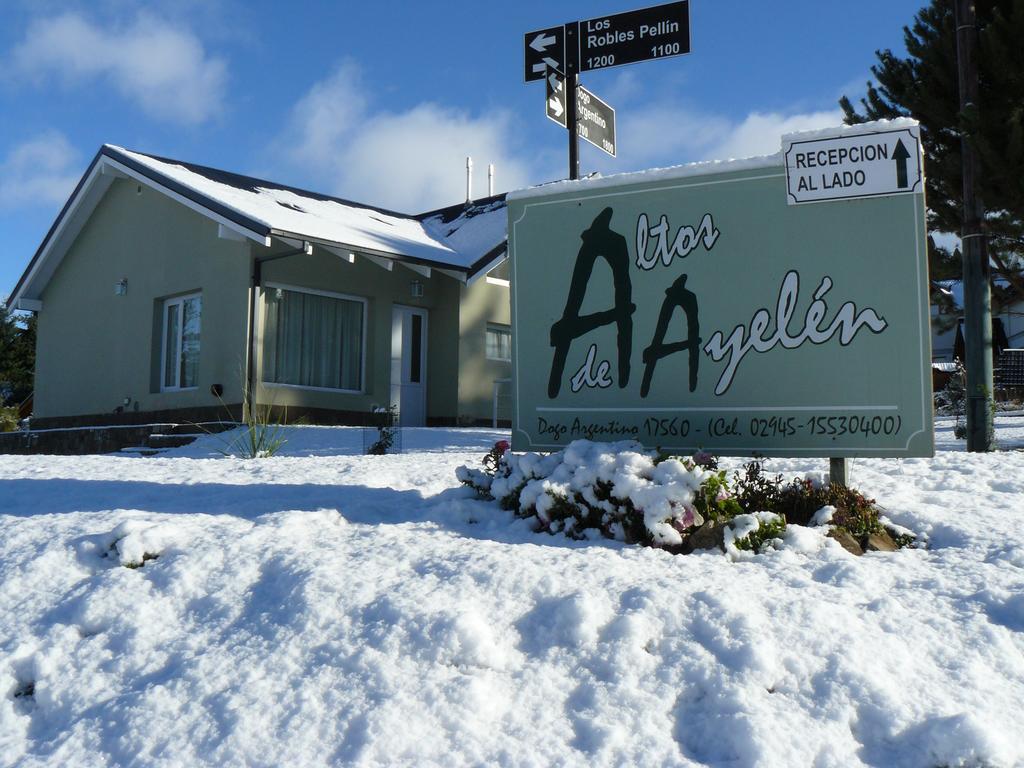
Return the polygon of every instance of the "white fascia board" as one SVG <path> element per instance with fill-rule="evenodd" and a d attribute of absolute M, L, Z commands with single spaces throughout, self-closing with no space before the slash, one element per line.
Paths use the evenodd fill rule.
<path fill-rule="evenodd" d="M 270 247 L 272 240 L 270 236 L 264 236 L 232 221 L 185 197 L 127 166 L 108 156 L 104 155 L 98 165 L 108 164 L 128 177 L 144 185 L 154 189 L 164 194 L 192 210 L 244 235 L 255 242 L 266 247 Z"/>
<path fill-rule="evenodd" d="M 15 300 L 12 305 L 14 309 L 24 311 L 31 311 L 38 312 L 42 310 L 43 306 L 43 302 L 41 300 L 22 298 Z"/>
<path fill-rule="evenodd" d="M 472 276 L 468 278 L 467 285 L 472 285 L 501 263 L 508 258 L 508 254 L 507 249 L 489 263 L 479 270 Z"/>
<path fill-rule="evenodd" d="M 229 226 L 223 223 L 218 223 L 218 238 L 227 240 L 247 242 L 250 239 L 241 231 L 235 227 Z"/>
<path fill-rule="evenodd" d="M 101 174 L 105 176 L 110 176 L 114 178 L 119 178 L 124 179 L 128 178 L 123 172 L 106 163 L 101 163 Z"/>
<path fill-rule="evenodd" d="M 24 281 L 20 292 L 10 297 L 12 305 L 25 299 L 27 293 L 37 299 L 41 296 L 42 289 L 31 290 L 34 282 L 46 268 L 50 271 L 43 283 L 48 282 L 63 256 L 62 252 L 56 264 L 50 263 L 57 246 L 68 234 L 71 241 L 75 238 L 85 222 L 79 220 L 80 214 L 89 213 L 109 187 L 114 178 L 111 174 L 103 175 L 103 164 L 102 159 L 93 168 L 80 189 L 79 194 L 72 199 L 70 207 L 65 211 L 58 225 Z"/>
<path fill-rule="evenodd" d="M 421 265 L 405 261 L 399 261 L 398 263 L 402 266 L 426 278 L 430 278 L 431 274 L 431 268 Z"/>

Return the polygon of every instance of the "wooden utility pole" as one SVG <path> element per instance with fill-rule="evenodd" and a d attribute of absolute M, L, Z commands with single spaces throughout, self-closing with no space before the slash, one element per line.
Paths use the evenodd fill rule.
<path fill-rule="evenodd" d="M 956 31 L 962 141 L 963 220 L 961 233 L 963 268 L 967 402 L 967 450 L 975 452 L 984 452 L 993 450 L 994 434 L 992 415 L 993 377 L 990 272 L 986 238 L 983 231 L 984 207 L 978 193 L 980 172 L 977 154 L 971 140 L 967 126 L 977 126 L 979 118 L 978 89 L 978 72 L 976 59 L 977 31 L 974 0 L 954 0 L 954 15 Z"/>

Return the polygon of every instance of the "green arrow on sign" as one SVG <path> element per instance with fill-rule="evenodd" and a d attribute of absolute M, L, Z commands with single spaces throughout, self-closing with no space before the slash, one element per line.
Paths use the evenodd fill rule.
<path fill-rule="evenodd" d="M 893 156 L 896 162 L 897 178 L 897 184 L 898 188 L 905 188 L 908 186 L 907 165 L 907 161 L 910 157 L 910 154 L 903 143 L 901 139 L 899 139 L 894 149 Z"/>

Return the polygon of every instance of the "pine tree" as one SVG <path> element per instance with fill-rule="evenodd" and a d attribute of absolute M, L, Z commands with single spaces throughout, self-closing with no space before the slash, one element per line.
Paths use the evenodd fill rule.
<path fill-rule="evenodd" d="M 25 319 L 16 317 L 4 305 L 0 303 L 0 406 L 20 405 L 33 391 L 35 360 L 36 319 L 33 315 Z"/>
<path fill-rule="evenodd" d="M 956 40 L 952 0 L 933 0 L 916 15 L 913 25 L 904 29 L 907 58 L 898 57 L 890 50 L 876 51 L 878 62 L 871 70 L 878 84 L 868 82 L 860 113 L 845 95 L 840 101 L 848 125 L 869 120 L 912 117 L 920 121 L 927 183 L 928 223 L 930 231 L 960 233 L 962 218 L 961 138 L 966 133 L 981 157 L 981 197 L 988 212 L 986 225 L 994 274 L 1009 280 L 1016 298 L 1024 296 L 1021 268 L 1024 263 L 1024 45 L 1024 0 L 978 0 L 976 7 L 979 37 L 980 102 L 976 111 L 961 115 L 959 103 Z M 929 259 L 932 278 L 960 278 L 960 254 L 940 248 L 929 237 Z"/>

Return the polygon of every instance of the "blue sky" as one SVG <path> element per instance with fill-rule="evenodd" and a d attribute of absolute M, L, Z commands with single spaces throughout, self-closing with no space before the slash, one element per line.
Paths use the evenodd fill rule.
<path fill-rule="evenodd" d="M 495 162 L 498 191 L 563 177 L 566 172 L 566 132 L 543 116 L 543 83 L 522 83 L 523 36 L 527 31 L 645 6 L 624 0 L 481 2 L 389 2 L 222 0 L 89 0 L 0 0 L 4 21 L 0 33 L 0 299 L 11 290 L 86 165 L 103 142 L 255 175 L 413 213 L 458 202 L 464 194 L 464 156 L 474 156 L 476 192 L 486 191 L 486 164 Z M 581 152 L 582 171 L 619 172 L 699 160 L 774 152 L 782 132 L 839 123 L 838 96 L 862 94 L 877 48 L 903 52 L 902 27 L 910 23 L 923 0 L 866 0 L 853 4 L 837 0 L 691 0 L 693 53 L 685 56 L 583 74 L 582 83 L 617 110 L 619 156 L 613 160 L 585 144 Z"/>

